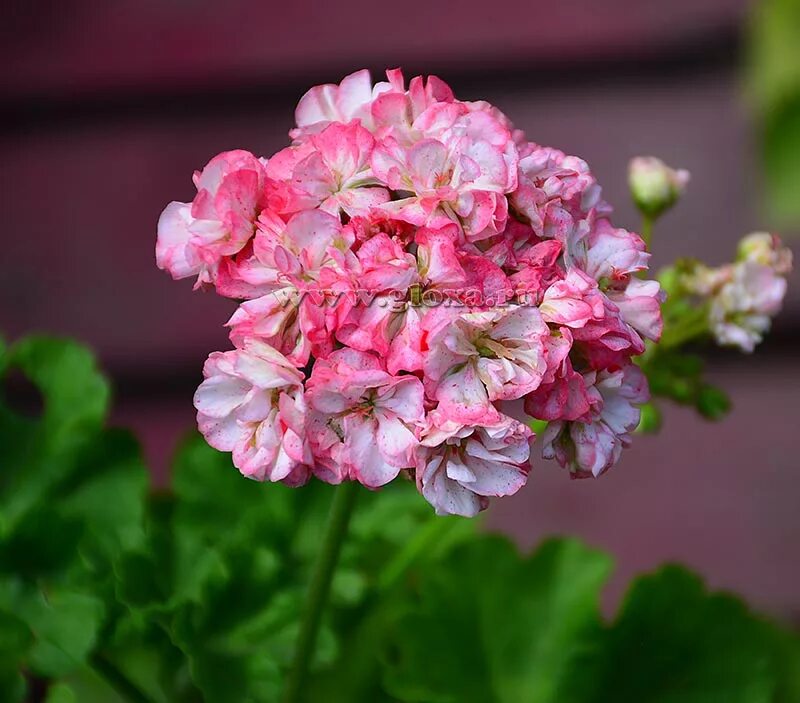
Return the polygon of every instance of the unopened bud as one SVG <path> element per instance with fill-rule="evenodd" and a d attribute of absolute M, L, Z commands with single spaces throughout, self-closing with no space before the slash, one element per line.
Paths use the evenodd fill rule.
<path fill-rule="evenodd" d="M 689 180 L 689 172 L 682 169 L 675 170 L 669 167 L 657 157 L 636 157 L 631 160 L 629 166 L 629 185 L 633 199 L 641 213 L 652 218 L 656 218 L 673 205 L 683 192 Z"/>

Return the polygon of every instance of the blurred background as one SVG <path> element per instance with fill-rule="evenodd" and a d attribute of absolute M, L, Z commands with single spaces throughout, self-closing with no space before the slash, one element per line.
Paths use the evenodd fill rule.
<path fill-rule="evenodd" d="M 3 265 L 0 271 L 0 332 L 11 339 L 33 330 L 72 336 L 94 346 L 116 387 L 114 421 L 137 431 L 159 482 L 165 482 L 171 451 L 194 422 L 191 398 L 207 353 L 230 346 L 223 326 L 234 305 L 211 294 L 193 293 L 189 282 L 176 283 L 154 266 L 155 221 L 167 201 L 192 199 L 191 173 L 222 149 L 244 148 L 266 157 L 286 144 L 295 104 L 306 89 L 366 66 L 377 76 L 387 67 L 440 75 L 465 99 L 488 99 L 534 139 L 587 159 L 616 209 L 615 223 L 636 230 L 638 222 L 627 193 L 626 164 L 633 155 L 652 154 L 693 173 L 687 196 L 656 228 L 655 265 L 693 254 L 715 264 L 731 258 L 738 238 L 755 229 L 777 228 L 790 242 L 800 230 L 800 14 L 797 0 L 674 0 L 667 2 L 574 0 L 568 3 L 427 2 L 402 12 L 392 4 L 175 0 L 146 3 L 123 0 L 10 0 L 0 9 L 3 187 Z M 662 435 L 639 438 L 616 469 L 600 481 L 572 482 L 557 466 L 538 462 L 524 491 L 495 505 L 489 524 L 514 535 L 525 548 L 554 533 L 574 534 L 617 555 L 618 568 L 606 598 L 614 604 L 630 575 L 669 560 L 682 561 L 704 574 L 711 586 L 736 590 L 761 610 L 800 621 L 800 463 L 796 446 L 800 392 L 797 345 L 800 340 L 800 275 L 790 278 L 789 298 L 772 336 L 753 356 L 716 353 L 712 379 L 730 391 L 736 408 L 723 423 L 711 426 L 686 409 L 667 407 Z"/>

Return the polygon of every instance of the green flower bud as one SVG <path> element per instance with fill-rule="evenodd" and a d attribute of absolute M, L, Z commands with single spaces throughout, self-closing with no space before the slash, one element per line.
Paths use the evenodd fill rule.
<path fill-rule="evenodd" d="M 689 180 L 689 172 L 685 170 L 676 170 L 669 167 L 656 157 L 636 157 L 629 162 L 629 184 L 633 200 L 642 214 L 651 218 L 656 218 L 673 205 L 683 192 Z"/>

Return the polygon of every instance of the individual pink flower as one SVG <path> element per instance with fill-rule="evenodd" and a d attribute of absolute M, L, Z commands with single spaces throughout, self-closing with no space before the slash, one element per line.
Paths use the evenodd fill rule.
<path fill-rule="evenodd" d="M 282 200 L 277 209 L 284 214 L 317 208 L 338 216 L 341 211 L 350 217 L 368 214 L 371 209 L 387 202 L 391 196 L 370 173 L 370 160 L 375 143 L 372 134 L 356 122 L 345 124 L 333 123 L 300 144 L 288 147 L 274 156 L 267 165 L 267 174 L 281 185 Z"/>
<path fill-rule="evenodd" d="M 390 89 L 377 88 L 381 92 L 376 96 L 371 105 L 372 128 L 380 138 L 391 137 L 407 145 L 424 138 L 424 131 L 434 123 L 447 122 L 452 123 L 455 118 L 468 112 L 468 106 L 455 101 L 452 91 L 448 85 L 435 76 L 431 76 L 426 79 L 420 76 L 411 79 L 408 90 L 405 90 L 402 72 L 397 70 L 387 72 Z M 434 106 L 440 109 L 435 117 L 427 110 Z"/>
<path fill-rule="evenodd" d="M 513 208 L 530 222 L 537 234 L 541 236 L 561 235 L 562 239 L 566 232 L 591 214 L 602 216 L 610 213 L 610 207 L 601 199 L 601 190 L 585 161 L 577 157 L 569 156 L 558 150 L 528 142 L 520 148 L 518 187 L 510 197 Z"/>
<path fill-rule="evenodd" d="M 607 219 L 601 219 L 596 221 L 588 235 L 581 241 L 572 254 L 572 262 L 588 275 L 598 281 L 605 280 L 612 282 L 628 278 L 630 274 L 639 272 L 647 269 L 650 255 L 646 250 L 644 241 L 636 234 L 623 229 L 614 228 Z"/>
<path fill-rule="evenodd" d="M 303 95 L 296 108 L 295 117 L 298 128 L 289 133 L 296 139 L 310 133 L 318 132 L 330 123 L 348 123 L 354 119 L 363 119 L 369 117 L 371 104 L 374 94 L 369 70 L 363 69 L 345 77 L 339 85 L 327 84 L 313 87 Z"/>
<path fill-rule="evenodd" d="M 631 434 L 638 425 L 640 417 L 639 405 L 649 400 L 649 392 L 645 376 L 638 367 L 631 363 L 620 370 L 586 374 L 585 380 L 591 394 L 591 408 L 586 418 L 571 422 L 551 422 L 543 433 L 543 457 L 554 458 L 564 467 L 568 468 L 573 478 L 597 477 L 614 465 L 619 459 L 622 449 L 630 444 Z"/>
<path fill-rule="evenodd" d="M 392 137 L 385 138 L 375 149 L 372 158 L 373 174 L 394 191 L 409 192 L 410 196 L 381 205 L 381 209 L 389 215 L 416 225 L 437 228 L 442 227 L 452 221 L 461 222 L 468 239 L 478 240 L 502 231 L 508 215 L 506 192 L 515 188 L 516 178 L 515 165 L 508 165 L 504 150 L 484 141 L 474 140 L 467 136 L 453 136 L 447 144 L 435 139 L 423 139 L 407 149 Z"/>
<path fill-rule="evenodd" d="M 356 254 L 360 267 L 358 278 L 359 287 L 374 291 L 399 291 L 404 292 L 419 279 L 416 259 L 413 254 L 405 251 L 403 243 L 381 232 L 362 243 Z"/>
<path fill-rule="evenodd" d="M 300 366 L 307 362 L 310 354 L 325 355 L 333 350 L 333 332 L 349 308 L 346 293 L 352 289 L 351 273 L 358 264 L 350 249 L 352 242 L 336 217 L 319 210 L 298 212 L 286 223 L 275 214 L 261 218 L 250 256 L 221 271 L 218 287 L 225 291 L 249 293 L 257 298 L 242 304 L 230 320 L 231 336 L 235 343 L 254 335 L 274 345 Z"/>
<path fill-rule="evenodd" d="M 529 471 L 530 449 L 533 434 L 527 426 L 505 415 L 498 416 L 496 421 L 487 425 L 465 425 L 447 418 L 446 414 L 437 410 L 430 413 L 417 455 L 416 464 L 416 480 L 419 491 L 440 515 L 454 514 L 471 517 L 487 507 L 489 497 L 512 495 L 525 485 Z"/>
<path fill-rule="evenodd" d="M 605 315 L 605 307 L 604 298 L 598 289 L 596 280 L 577 269 L 572 269 L 567 274 L 565 278 L 552 284 L 544 293 L 539 309 L 544 320 L 549 323 L 575 328 L 583 327 L 592 320 L 601 320 Z"/>
<path fill-rule="evenodd" d="M 603 296 L 604 312 L 599 318 L 590 320 L 583 326 L 572 330 L 575 348 L 579 350 L 580 356 L 585 359 L 589 367 L 595 370 L 624 366 L 631 357 L 642 354 L 645 350 L 644 340 L 634 327 L 626 322 L 619 309 L 607 296 Z"/>
<path fill-rule="evenodd" d="M 544 346 L 547 369 L 540 386 L 525 396 L 524 407 L 527 414 L 537 419 L 550 421 L 557 420 L 576 420 L 585 416 L 590 410 L 592 399 L 583 376 L 575 370 L 569 356 L 573 342 L 572 332 L 567 326 L 552 331 L 544 341 Z"/>
<path fill-rule="evenodd" d="M 631 278 L 623 287 L 610 287 L 606 292 L 606 296 L 618 308 L 621 319 L 638 333 L 643 338 L 658 341 L 663 330 L 663 321 L 661 311 L 661 305 L 666 297 L 657 280 L 645 280 L 638 278 Z"/>
<path fill-rule="evenodd" d="M 236 254 L 249 242 L 255 231 L 257 219 L 267 205 L 269 189 L 263 161 L 246 151 L 237 150 L 222 153 L 212 159 L 203 170 L 195 173 L 193 179 L 198 192 L 192 203 L 170 203 L 159 220 L 156 256 L 158 266 L 170 272 L 175 279 L 198 275 L 200 283 L 213 282 L 220 259 Z"/>
<path fill-rule="evenodd" d="M 439 401 L 439 408 L 445 418 L 466 424 L 492 423 L 498 419 L 498 412 L 492 402 L 496 400 L 519 398 L 538 387 L 546 371 L 546 364 L 543 339 L 550 333 L 536 307 L 510 305 L 506 307 L 475 312 L 453 313 L 445 309 L 438 315 L 429 314 L 428 351 L 424 360 L 424 372 L 430 395 Z"/>
<path fill-rule="evenodd" d="M 243 349 L 211 353 L 204 367 L 204 380 L 195 394 L 194 403 L 198 411 L 198 427 L 209 444 L 219 450 L 232 452 L 233 462 L 243 475 L 258 480 L 280 481 L 292 485 L 304 484 L 308 478 L 311 455 L 305 436 L 306 407 L 303 396 L 303 376 L 284 356 L 268 345 L 250 339 Z"/>
<path fill-rule="evenodd" d="M 312 410 L 309 435 L 318 473 L 327 481 L 335 483 L 348 479 L 357 480 L 369 488 L 377 488 L 393 480 L 401 470 L 414 466 L 419 431 L 424 421 L 423 386 L 414 375 L 393 376 L 387 372 L 380 359 L 375 355 L 350 349 L 340 349 L 324 359 L 317 359 L 307 384 L 309 404 Z"/>

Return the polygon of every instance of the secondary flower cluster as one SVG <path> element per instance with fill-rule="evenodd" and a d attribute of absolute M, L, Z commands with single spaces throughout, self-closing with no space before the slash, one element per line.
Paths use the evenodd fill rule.
<path fill-rule="evenodd" d="M 438 512 L 472 515 L 485 508 L 489 497 L 513 494 L 527 481 L 532 429 L 509 415 L 506 402 L 522 398 L 528 415 L 548 422 L 543 449 L 578 477 L 599 475 L 615 463 L 639 421 L 638 405 L 648 398 L 646 380 L 631 360 L 662 333 L 659 283 L 642 278 L 649 256 L 639 235 L 613 227 L 599 187 L 584 161 L 526 140 L 500 111 L 486 102 L 460 102 L 440 79 L 416 77 L 406 86 L 400 70 L 373 86 L 367 71 L 354 72 L 338 85 L 315 86 L 298 103 L 292 144 L 266 161 L 242 150 L 220 154 L 193 177 L 198 192 L 191 203 L 171 202 L 159 221 L 157 261 L 176 278 L 197 277 L 197 285 L 243 301 L 228 323 L 235 349 L 210 355 L 195 399 L 200 430 L 213 447 L 232 452 L 234 463 L 246 477 L 300 485 L 313 476 L 333 484 L 352 479 L 375 489 L 406 473 Z"/>
<path fill-rule="evenodd" d="M 715 268 L 711 268 L 697 262 L 689 263 L 689 270 L 683 277 L 682 284 L 691 293 L 709 302 L 709 328 L 717 343 L 724 346 L 734 346 L 749 354 L 763 339 L 763 335 L 770 330 L 771 320 L 780 310 L 787 288 L 786 276 L 792 270 L 792 254 L 776 235 L 764 232 L 755 232 L 740 240 L 736 262 Z"/>

